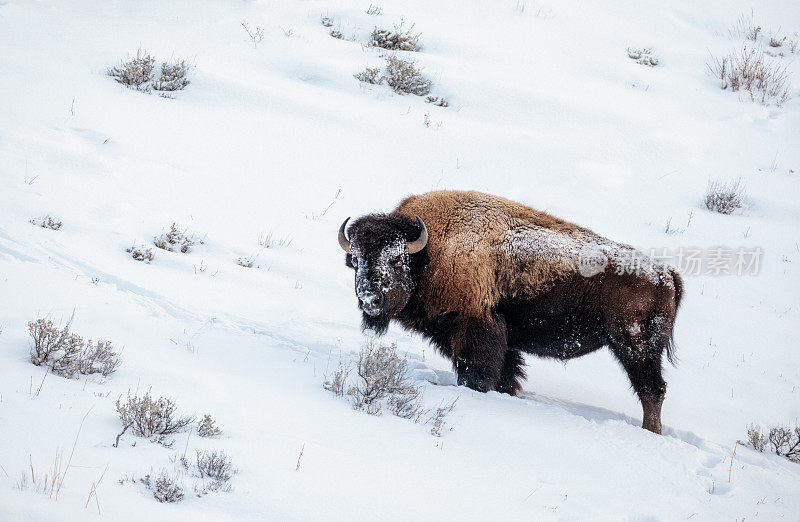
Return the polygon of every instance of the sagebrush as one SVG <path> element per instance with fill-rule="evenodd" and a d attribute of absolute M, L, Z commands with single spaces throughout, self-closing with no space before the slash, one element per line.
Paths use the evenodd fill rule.
<path fill-rule="evenodd" d="M 652 49 L 648 48 L 633 48 L 629 47 L 627 50 L 628 57 L 640 64 L 652 67 L 659 66 L 660 60 L 654 53 Z"/>
<path fill-rule="evenodd" d="M 190 84 L 188 77 L 190 66 L 183 61 L 172 63 L 163 62 L 161 68 L 161 74 L 159 78 L 152 83 L 153 89 L 160 91 L 173 91 L 182 90 Z"/>
<path fill-rule="evenodd" d="M 127 61 L 122 61 L 119 65 L 108 70 L 108 75 L 115 79 L 119 83 L 129 88 L 145 92 L 149 92 L 154 75 L 153 72 L 156 59 L 147 52 L 138 49 L 135 57 Z"/>
<path fill-rule="evenodd" d="M 118 66 L 108 69 L 107 74 L 126 87 L 143 92 L 148 92 L 155 90 L 164 92 L 181 90 L 188 86 L 190 82 L 188 78 L 190 67 L 183 59 L 172 63 L 162 62 L 160 75 L 156 79 L 155 72 L 156 59 L 147 52 L 139 49 L 133 59 L 122 61 Z"/>
<path fill-rule="evenodd" d="M 422 48 L 419 43 L 420 34 L 412 34 L 413 24 L 408 30 L 404 30 L 403 23 L 391 30 L 375 27 L 372 34 L 370 45 L 374 47 L 378 47 L 389 50 L 406 51 L 418 51 Z"/>
<path fill-rule="evenodd" d="M 198 423 L 198 434 L 202 437 L 215 437 L 221 434 L 221 430 L 216 426 L 216 421 L 212 418 L 210 414 L 205 414 L 202 419 Z"/>
<path fill-rule="evenodd" d="M 31 338 L 30 351 L 30 361 L 37 366 L 49 366 L 54 373 L 66 378 L 72 378 L 77 372 L 86 375 L 99 373 L 106 377 L 115 372 L 121 362 L 120 356 L 111 342 L 101 340 L 94 343 L 70 331 L 70 323 L 60 329 L 50 320 L 40 318 L 27 324 Z"/>
<path fill-rule="evenodd" d="M 401 59 L 394 56 L 388 56 L 386 65 L 388 85 L 398 94 L 411 94 L 422 96 L 429 94 L 431 87 L 431 81 L 424 77 L 420 69 L 413 62 Z"/>
<path fill-rule="evenodd" d="M 141 261 L 149 264 L 154 259 L 154 255 L 151 248 L 149 248 L 143 245 L 135 245 L 135 244 L 125 250 L 128 252 L 134 260 Z"/>
<path fill-rule="evenodd" d="M 740 179 L 736 179 L 728 182 L 724 182 L 717 180 L 710 180 L 707 187 L 704 199 L 704 203 L 706 208 L 712 211 L 724 214 L 730 214 L 743 207 L 743 198 L 744 188 Z"/>
<path fill-rule="evenodd" d="M 172 399 L 161 397 L 154 400 L 149 391 L 140 397 L 129 393 L 125 401 L 118 399 L 116 403 L 116 408 L 123 425 L 123 430 L 120 436 L 131 427 L 136 435 L 152 439 L 156 442 L 164 443 L 167 436 L 184 431 L 195 419 L 192 415 L 178 415 L 176 405 Z"/>
<path fill-rule="evenodd" d="M 181 231 L 175 222 L 170 227 L 169 231 L 153 238 L 153 242 L 156 247 L 168 251 L 185 253 L 189 252 L 191 248 L 197 244 L 203 244 L 203 240 L 197 240 L 192 236 L 187 235 L 185 230 Z"/>
<path fill-rule="evenodd" d="M 729 89 L 734 92 L 741 91 L 747 92 L 751 100 L 766 105 L 773 104 L 780 107 L 791 97 L 791 84 L 787 66 L 765 56 L 763 51 L 754 46 L 743 47 L 740 51 L 731 53 L 727 56 L 719 58 L 712 55 L 707 65 L 712 74 L 719 80 L 721 89 L 725 90 Z"/>
<path fill-rule="evenodd" d="M 61 220 L 56 219 L 49 215 L 46 215 L 45 217 L 38 219 L 32 219 L 28 222 L 37 226 L 53 230 L 59 230 L 63 224 Z"/>
<path fill-rule="evenodd" d="M 769 450 L 778 455 L 784 457 L 793 462 L 800 463 L 800 425 L 793 428 L 786 426 L 779 426 L 771 427 L 766 436 L 763 435 L 760 428 L 752 424 L 747 430 L 748 438 L 747 442 L 757 451 L 762 452 L 769 447 Z"/>
<path fill-rule="evenodd" d="M 160 502 L 165 503 L 172 503 L 181 501 L 184 496 L 183 488 L 178 483 L 177 478 L 169 474 L 166 470 L 162 470 L 157 478 L 154 481 L 149 474 L 140 480 L 145 486 L 153 492 L 153 496 Z"/>

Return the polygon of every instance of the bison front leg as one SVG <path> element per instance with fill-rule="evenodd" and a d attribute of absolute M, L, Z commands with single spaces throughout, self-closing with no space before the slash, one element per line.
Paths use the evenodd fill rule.
<path fill-rule="evenodd" d="M 506 332 L 503 325 L 495 321 L 482 321 L 474 319 L 469 319 L 459 324 L 451 339 L 450 350 L 459 385 L 463 385 L 478 391 L 485 392 L 497 389 L 503 373 L 507 348 Z"/>

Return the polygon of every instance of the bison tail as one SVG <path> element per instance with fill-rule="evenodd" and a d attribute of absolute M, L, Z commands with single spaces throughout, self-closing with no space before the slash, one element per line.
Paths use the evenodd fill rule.
<path fill-rule="evenodd" d="M 673 278 L 674 288 L 675 312 L 674 312 L 672 328 L 670 334 L 669 342 L 667 343 L 666 352 L 668 361 L 675 367 L 677 360 L 675 353 L 674 328 L 674 322 L 684 294 L 684 288 L 683 281 L 679 273 L 675 270 L 671 270 L 671 274 Z"/>

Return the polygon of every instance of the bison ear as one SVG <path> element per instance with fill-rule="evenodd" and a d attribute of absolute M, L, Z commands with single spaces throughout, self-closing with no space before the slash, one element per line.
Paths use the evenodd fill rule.
<path fill-rule="evenodd" d="M 415 254 L 424 249 L 427 244 L 428 240 L 428 234 L 427 229 L 422 219 L 418 215 L 417 220 L 421 230 L 419 237 L 415 240 L 407 243 L 408 254 Z"/>

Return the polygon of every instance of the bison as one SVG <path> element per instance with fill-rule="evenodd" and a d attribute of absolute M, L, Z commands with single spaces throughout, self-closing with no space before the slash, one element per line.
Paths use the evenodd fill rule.
<path fill-rule="evenodd" d="M 574 358 L 608 346 L 627 374 L 643 408 L 643 428 L 661 434 L 661 409 L 667 385 L 662 377 L 662 354 L 673 362 L 672 330 L 684 287 L 678 272 L 629 246 L 606 239 L 585 228 L 505 198 L 472 191 L 438 191 L 407 197 L 389 214 L 368 214 L 340 227 L 337 239 L 346 253 L 346 265 L 355 270 L 355 290 L 362 313 L 362 327 L 383 335 L 392 320 L 424 336 L 452 361 L 459 383 L 477 391 L 496 391 L 516 395 L 525 376 L 523 352 L 563 360 Z"/>

